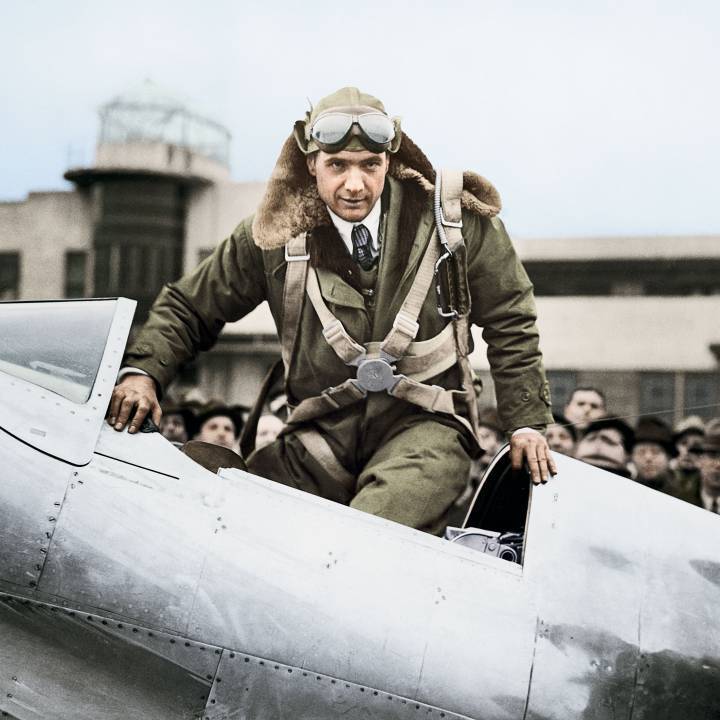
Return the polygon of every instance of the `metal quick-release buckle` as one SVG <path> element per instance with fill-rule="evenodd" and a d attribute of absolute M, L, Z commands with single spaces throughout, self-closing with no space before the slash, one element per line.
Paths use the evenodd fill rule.
<path fill-rule="evenodd" d="M 395 375 L 393 366 L 387 361 L 381 358 L 366 359 L 360 363 L 357 371 L 356 384 L 362 389 L 368 392 L 374 392 L 389 391 L 395 386 L 402 376 Z"/>
<path fill-rule="evenodd" d="M 289 255 L 288 250 L 288 244 L 286 244 L 284 249 L 285 255 L 285 260 L 288 262 L 305 261 L 309 261 L 310 257 L 310 254 L 300 255 Z"/>

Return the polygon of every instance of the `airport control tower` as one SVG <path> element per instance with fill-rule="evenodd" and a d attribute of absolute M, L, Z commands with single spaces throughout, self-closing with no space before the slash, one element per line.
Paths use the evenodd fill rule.
<path fill-rule="evenodd" d="M 100 126 L 95 162 L 91 167 L 70 168 L 64 175 L 91 196 L 93 212 L 92 248 L 92 291 L 95 296 L 127 296 L 139 301 L 135 323 L 144 321 L 153 300 L 164 283 L 177 279 L 183 272 L 188 209 L 193 194 L 205 187 L 229 180 L 229 131 L 219 124 L 190 110 L 187 104 L 147 80 L 138 87 L 116 97 L 100 108 Z"/>

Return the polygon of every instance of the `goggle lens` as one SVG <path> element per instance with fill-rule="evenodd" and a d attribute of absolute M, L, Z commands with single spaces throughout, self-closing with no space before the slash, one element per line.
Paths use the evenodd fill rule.
<path fill-rule="evenodd" d="M 374 143 L 381 145 L 390 143 L 395 136 L 395 128 L 391 119 L 380 113 L 366 113 L 359 115 L 354 115 L 347 113 L 329 113 L 318 118 L 311 128 L 311 137 L 321 145 L 330 146 L 339 145 L 348 135 L 356 121 L 363 134 Z"/>

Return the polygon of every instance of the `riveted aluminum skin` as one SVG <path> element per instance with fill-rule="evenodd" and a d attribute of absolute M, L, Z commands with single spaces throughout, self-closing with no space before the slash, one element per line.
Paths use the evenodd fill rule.
<path fill-rule="evenodd" d="M 286 718 L 294 720 L 431 717 L 483 720 L 708 719 L 718 714 L 720 691 L 720 563 L 720 517 L 557 454 L 559 475 L 547 485 L 532 489 L 522 566 L 234 470 L 212 476 L 156 434 L 115 433 L 99 416 L 88 428 L 95 450 L 85 467 L 74 466 L 69 458 L 50 457 L 3 428 L 0 432 L 0 639 L 0 711 L 22 720 L 41 718 Z M 43 410 L 40 394 L 28 393 L 21 413 L 6 403 L 3 418 L 9 422 Z M 495 460 L 479 496 L 509 463 L 506 449 Z M 56 443 L 77 426 L 59 424 Z"/>
<path fill-rule="evenodd" d="M 156 720 L 196 717 L 206 705 L 209 690 L 220 659 L 220 649 L 193 643 L 187 647 L 173 637 L 135 626 L 111 621 L 101 616 L 83 613 L 12 597 L 0 595 L 0 628 L 3 641 L 0 646 L 0 709 L 18 719 L 69 720 L 125 719 L 147 717 Z"/>

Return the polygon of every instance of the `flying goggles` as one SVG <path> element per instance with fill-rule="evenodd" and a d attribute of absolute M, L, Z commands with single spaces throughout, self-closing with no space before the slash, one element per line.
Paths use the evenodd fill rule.
<path fill-rule="evenodd" d="M 392 119 L 380 112 L 353 113 L 333 111 L 319 116 L 312 125 L 310 131 L 310 136 L 321 150 L 332 153 L 342 150 L 347 144 L 353 135 L 357 136 L 362 144 L 370 151 L 377 153 L 392 149 L 391 145 L 396 135 L 395 126 Z"/>

